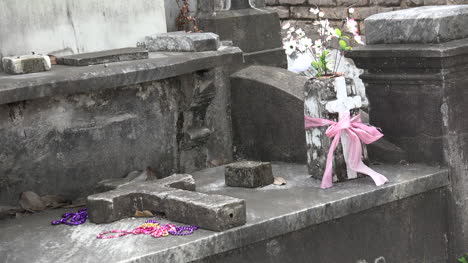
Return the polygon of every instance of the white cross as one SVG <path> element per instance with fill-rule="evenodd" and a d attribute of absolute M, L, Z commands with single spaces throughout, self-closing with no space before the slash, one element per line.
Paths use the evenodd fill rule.
<path fill-rule="evenodd" d="M 342 118 L 344 113 L 353 109 L 360 108 L 362 107 L 362 100 L 360 96 L 348 96 L 347 91 L 346 82 L 344 77 L 339 77 L 335 79 L 334 85 L 337 99 L 332 101 L 327 102 L 325 106 L 326 110 L 330 113 L 338 113 L 340 121 Z M 347 160 L 349 145 L 349 139 L 347 134 L 344 131 L 341 135 L 341 143 L 343 148 L 343 152 L 345 160 Z M 357 173 L 349 168 L 349 166 L 347 163 L 347 174 L 348 178 L 357 178 Z"/>

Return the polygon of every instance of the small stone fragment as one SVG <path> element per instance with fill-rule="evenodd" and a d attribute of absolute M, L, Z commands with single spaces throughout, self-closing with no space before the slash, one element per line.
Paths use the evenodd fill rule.
<path fill-rule="evenodd" d="M 31 191 L 27 191 L 22 193 L 19 202 L 20 206 L 25 210 L 32 211 L 41 211 L 46 209 L 46 206 L 43 201 L 42 201 L 40 196 L 35 193 Z"/>
<path fill-rule="evenodd" d="M 169 187 L 184 190 L 191 191 L 195 191 L 196 189 L 195 181 L 192 175 L 188 174 L 174 174 L 172 175 L 167 177 L 156 181 L 158 183 L 162 186 L 165 187 Z"/>
<path fill-rule="evenodd" d="M 152 217 L 154 216 L 152 212 L 148 210 L 140 211 L 138 210 L 136 211 L 134 216 L 137 217 Z"/>
<path fill-rule="evenodd" d="M 81 207 L 86 205 L 86 199 L 81 198 L 81 199 L 74 200 L 71 205 L 62 206 L 65 208 L 72 208 Z"/>
<path fill-rule="evenodd" d="M 274 181 L 273 184 L 276 185 L 286 185 L 286 183 L 287 183 L 285 179 L 281 177 L 274 177 Z"/>
<path fill-rule="evenodd" d="M 133 171 L 126 175 L 128 176 L 125 176 L 125 180 L 126 179 L 130 181 L 134 180 L 136 178 L 140 175 L 141 175 L 142 171 L 140 170 L 136 170 L 134 171 Z"/>
<path fill-rule="evenodd" d="M 54 208 L 58 208 L 67 205 L 65 198 L 61 197 L 63 196 L 55 195 L 44 195 L 46 196 L 42 196 L 41 199 L 47 207 Z"/>
<path fill-rule="evenodd" d="M 47 71 L 51 69 L 51 62 L 49 56 L 43 55 L 23 55 L 25 56 L 9 57 L 3 57 L 2 62 L 3 68 L 6 73 L 13 74 L 24 74 L 40 72 Z"/>
<path fill-rule="evenodd" d="M 254 188 L 268 185 L 273 183 L 274 181 L 271 164 L 267 162 L 243 161 L 227 165 L 225 169 L 225 182 L 227 186 L 238 187 Z"/>
<path fill-rule="evenodd" d="M 3 219 L 11 216 L 15 216 L 18 212 L 22 211 L 22 209 L 18 207 L 8 206 L 0 206 L 0 219 Z"/>
<path fill-rule="evenodd" d="M 146 48 L 150 51 L 160 51 L 191 52 L 214 51 L 218 49 L 220 45 L 219 36 L 213 33 L 188 33 L 178 31 L 180 32 L 174 32 L 158 34 L 146 37 L 145 42 Z"/>

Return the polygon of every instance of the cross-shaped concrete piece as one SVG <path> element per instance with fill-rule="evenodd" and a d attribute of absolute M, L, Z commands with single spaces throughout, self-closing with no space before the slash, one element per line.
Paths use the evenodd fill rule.
<path fill-rule="evenodd" d="M 165 214 L 168 219 L 186 224 L 195 225 L 202 228 L 215 231 L 221 231 L 245 224 L 246 220 L 246 209 L 244 200 L 226 196 L 218 195 L 211 195 L 195 192 L 195 183 L 191 175 L 185 175 L 177 174 L 159 180 L 155 180 L 126 184 L 113 190 L 88 196 L 87 201 L 88 214 L 91 222 L 96 223 L 108 223 L 125 218 L 132 217 L 136 210 L 147 210 L 161 212 Z"/>
<path fill-rule="evenodd" d="M 344 76 L 339 78 L 335 78 L 334 86 L 336 91 L 336 100 L 330 101 L 326 103 L 325 107 L 328 112 L 333 113 L 338 113 L 340 121 L 342 118 L 344 113 L 354 109 L 358 109 L 362 107 L 362 98 L 354 93 L 352 90 L 348 90 Z M 346 161 L 349 147 L 349 139 L 347 134 L 343 132 L 341 135 L 341 143 L 343 147 L 343 154 Z M 349 165 L 347 165 L 347 172 L 348 178 L 357 178 L 357 173 L 349 168 Z M 349 88 L 352 89 L 352 87 Z"/>

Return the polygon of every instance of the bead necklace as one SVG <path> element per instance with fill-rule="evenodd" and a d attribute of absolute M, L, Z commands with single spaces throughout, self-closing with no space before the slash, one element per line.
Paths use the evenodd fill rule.
<path fill-rule="evenodd" d="M 189 235 L 199 228 L 195 226 L 176 226 L 172 224 L 166 224 L 162 226 L 155 220 L 146 220 L 145 223 L 130 231 L 126 230 L 113 230 L 104 232 L 97 235 L 97 238 L 101 239 L 105 239 L 116 238 L 131 234 L 135 235 L 144 234 L 148 234 L 155 238 L 164 237 L 170 235 L 176 235 L 180 236 Z M 116 235 L 107 236 L 109 233 L 116 233 Z"/>
<path fill-rule="evenodd" d="M 54 225 L 62 224 L 69 225 L 79 225 L 85 223 L 88 217 L 86 208 L 81 208 L 83 209 L 79 209 L 77 213 L 72 213 L 74 212 L 63 214 L 61 219 L 60 220 L 52 221 L 51 224 Z"/>

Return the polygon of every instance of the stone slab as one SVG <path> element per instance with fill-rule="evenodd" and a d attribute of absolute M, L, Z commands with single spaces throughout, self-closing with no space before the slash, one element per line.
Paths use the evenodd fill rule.
<path fill-rule="evenodd" d="M 148 51 L 140 48 L 133 48 L 129 47 L 129 48 L 114 49 L 105 51 L 84 53 L 74 55 L 64 56 L 57 56 L 56 58 L 57 64 L 73 66 L 85 66 L 103 64 L 117 62 L 136 60 L 147 59 L 148 57 Z"/>
<path fill-rule="evenodd" d="M 231 112 L 233 127 L 233 135 L 236 157 L 250 160 L 277 161 L 300 163 L 306 163 L 306 145 L 304 133 L 304 95 L 303 88 L 308 79 L 282 68 L 263 66 L 250 66 L 241 69 L 231 75 Z"/>
<path fill-rule="evenodd" d="M 243 63 L 242 52 L 238 47 L 224 47 L 215 52 L 178 53 L 174 52 L 162 53 L 151 53 L 149 60 L 137 61 L 128 61 L 120 63 L 114 63 L 110 64 L 106 67 L 103 65 L 97 65 L 86 67 L 71 67 L 59 65 L 53 67 L 52 71 L 16 76 L 12 76 L 4 73 L 0 73 L 0 105 L 13 102 L 52 96 L 87 92 L 119 87 L 145 82 L 164 79 L 197 71 L 227 65 L 238 65 Z"/>
<path fill-rule="evenodd" d="M 306 241 L 322 244 L 317 232 L 311 230 L 303 231 L 307 227 L 331 225 L 322 223 L 359 214 L 364 211 L 372 212 L 384 205 L 390 205 L 394 208 L 385 213 L 376 213 L 377 218 L 388 220 L 395 215 L 392 211 L 399 211 L 403 207 L 396 202 L 417 198 L 425 200 L 425 192 L 448 186 L 448 173 L 446 169 L 417 164 L 405 165 L 387 165 L 371 166 L 371 168 L 387 176 L 390 182 L 380 187 L 375 187 L 370 178 L 363 178 L 339 184 L 328 190 L 320 190 L 320 181 L 310 178 L 305 165 L 289 164 L 273 164 L 273 175 L 284 177 L 289 183 L 284 186 L 268 186 L 258 190 L 225 187 L 223 180 L 224 167 L 211 168 L 194 173 L 198 191 L 208 194 L 221 194 L 247 200 L 247 224 L 221 233 L 201 229 L 196 231 L 193 235 L 182 237 L 154 238 L 147 236 L 128 236 L 115 240 L 102 240 L 94 238 L 98 233 L 115 229 L 130 230 L 143 223 L 145 219 L 130 218 L 104 225 L 98 225 L 88 222 L 78 227 L 60 226 L 51 226 L 50 221 L 60 218 L 61 214 L 73 210 L 52 210 L 19 219 L 0 220 L 0 254 L 7 263 L 32 262 L 148 262 L 188 262 L 266 241 L 271 253 L 288 253 L 289 250 L 280 250 L 274 239 L 295 231 L 310 232 L 316 239 Z M 376 225 L 375 221 L 360 221 L 358 225 L 363 226 L 363 232 L 355 231 L 361 241 L 366 228 L 370 231 L 370 238 L 387 226 L 398 229 L 402 226 L 402 221 L 416 218 L 403 214 L 396 214 L 397 220 L 385 221 L 392 224 Z M 388 251 L 387 263 L 404 252 L 413 251 L 413 259 L 424 251 L 415 249 L 414 243 L 406 243 L 404 249 Z M 384 239 L 370 239 L 381 248 L 384 241 L 391 249 L 396 245 L 390 240 L 402 240 L 397 231 L 394 235 L 386 235 Z M 427 238 L 432 232 L 422 227 L 425 222 L 435 222 L 426 218 L 411 225 L 419 229 L 415 237 Z M 441 216 L 428 209 L 426 213 L 419 214 L 422 218 Z M 369 260 L 374 251 L 359 243 L 359 248 L 366 252 Z M 323 247 L 330 253 L 337 253 L 332 241 Z M 304 257 L 304 262 L 310 262 L 310 249 L 301 252 Z M 352 257 L 352 263 L 361 258 Z M 164 224 L 167 220 L 156 218 Z M 431 238 L 420 243 L 427 244 Z M 429 201 L 429 206 L 435 205 Z M 377 254 L 372 259 L 381 256 Z"/>
<path fill-rule="evenodd" d="M 49 71 L 51 68 L 51 62 L 49 57 L 45 55 L 22 55 L 24 56 L 10 57 L 2 57 L 2 63 L 3 69 L 6 73 L 11 74 L 24 74 L 41 72 L 45 71 Z"/>
<path fill-rule="evenodd" d="M 186 52 L 192 52 L 215 51 L 220 47 L 220 43 L 218 35 L 211 33 L 188 33 L 178 31 L 180 32 L 174 32 L 158 34 L 150 36 L 145 36 L 145 47 L 150 51 L 163 51 Z"/>
<path fill-rule="evenodd" d="M 281 48 L 271 49 L 260 51 L 248 53 L 244 53 L 244 59 L 246 65 L 260 65 L 273 67 L 277 67 L 286 69 L 288 66 L 286 55 L 284 50 L 281 46 Z"/>
<path fill-rule="evenodd" d="M 227 186 L 236 187 L 255 188 L 265 186 L 273 183 L 274 179 L 272 172 L 271 164 L 267 162 L 243 161 L 227 165 L 225 169 L 225 183 Z"/>
<path fill-rule="evenodd" d="M 416 44 L 439 43 L 462 39 L 468 37 L 468 29 L 466 25 L 468 22 L 468 5 L 454 5 L 450 6 L 427 6 L 407 9 L 384 13 L 376 14 L 365 19 L 366 37 L 366 42 L 368 45 L 381 44 Z"/>
<path fill-rule="evenodd" d="M 264 9 L 255 9 L 249 8 L 247 9 L 241 9 L 202 14 L 198 14 L 198 19 L 199 27 L 206 32 L 213 32 L 220 36 L 220 40 L 232 40 L 234 45 L 242 49 L 242 51 L 248 53 L 278 48 L 282 48 L 281 31 L 278 13 Z"/>

